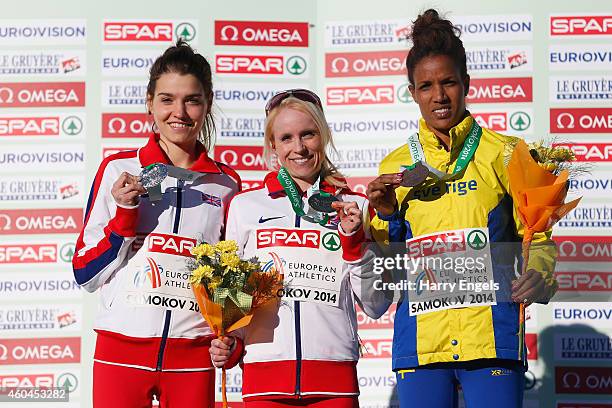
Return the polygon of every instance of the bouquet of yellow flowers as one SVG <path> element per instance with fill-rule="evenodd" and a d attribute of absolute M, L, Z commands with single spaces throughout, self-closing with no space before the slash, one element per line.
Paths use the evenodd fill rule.
<path fill-rule="evenodd" d="M 261 271 L 260 261 L 255 257 L 244 261 L 237 255 L 238 247 L 236 241 L 221 241 L 214 245 L 202 243 L 191 249 L 192 256 L 187 267 L 191 270 L 190 282 L 201 312 L 203 316 L 217 336 L 221 337 L 232 331 L 245 326 L 249 324 L 253 314 L 257 308 L 276 298 L 279 290 L 283 288 L 283 276 L 273 268 L 265 272 Z M 225 386 L 225 368 L 223 368 L 222 382 L 223 406 L 227 406 Z"/>

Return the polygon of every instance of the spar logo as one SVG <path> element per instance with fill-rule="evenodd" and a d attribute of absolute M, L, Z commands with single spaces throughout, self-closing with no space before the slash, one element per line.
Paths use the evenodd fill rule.
<path fill-rule="evenodd" d="M 608 291 L 612 290 L 612 272 L 594 272 L 572 271 L 570 272 L 555 272 L 555 277 L 558 283 L 560 291 L 570 291 L 568 292 L 584 291 L 595 292 Z"/>
<path fill-rule="evenodd" d="M 406 51 L 374 51 L 370 52 L 327 53 L 325 56 L 325 77 L 359 77 L 374 76 L 407 75 L 405 63 L 406 55 Z"/>
<path fill-rule="evenodd" d="M 259 138 L 264 136 L 265 119 L 258 114 L 228 114 L 220 119 L 219 134 L 223 137 L 238 137 L 242 138 L 247 137 L 255 137 Z"/>
<path fill-rule="evenodd" d="M 515 132 L 528 132 L 531 128 L 531 117 L 529 113 L 522 111 L 515 111 L 511 112 L 480 112 L 472 113 L 472 115 L 479 125 L 498 132 L 505 132 L 511 130 Z"/>
<path fill-rule="evenodd" d="M 597 101 L 601 100 L 606 101 L 612 100 L 612 76 L 604 75 L 602 76 L 591 76 L 575 77 L 571 76 L 555 77 L 550 77 L 550 101 L 555 102 L 577 101 L 586 100 Z"/>
<path fill-rule="evenodd" d="M 365 350 L 363 358 L 369 358 L 382 359 L 391 358 L 392 348 L 392 339 L 368 339 L 366 340 L 362 340 L 362 344 Z"/>
<path fill-rule="evenodd" d="M 394 326 L 394 321 L 396 313 L 396 305 L 394 302 L 387 311 L 381 316 L 377 319 L 370 318 L 356 303 L 356 312 L 357 322 L 359 330 L 368 329 L 392 329 Z"/>
<path fill-rule="evenodd" d="M 102 113 L 102 138 L 134 138 L 147 137 L 152 130 L 152 125 L 153 123 L 152 116 L 145 113 Z"/>
<path fill-rule="evenodd" d="M 308 47 L 309 39 L 309 24 L 304 22 L 276 22 L 254 21 L 215 21 L 215 45 L 228 45 L 232 46 L 236 45 L 247 46 L 279 46 L 302 47 Z"/>
<path fill-rule="evenodd" d="M 612 133 L 612 108 L 550 108 L 550 126 L 551 132 L 560 133 Z"/>
<path fill-rule="evenodd" d="M 56 263 L 59 259 L 59 244 L 29 244 L 0 244 L 0 265 L 11 264 L 28 264 L 51 263 Z M 67 262 L 63 257 L 62 261 Z"/>
<path fill-rule="evenodd" d="M 48 364 L 80 363 L 81 337 L 63 337 L 61 338 L 21 338 L 0 340 L 0 365 Z"/>
<path fill-rule="evenodd" d="M 585 16 L 550 16 L 550 35 L 553 37 L 584 36 L 599 36 L 612 35 L 612 15 L 589 15 Z"/>
<path fill-rule="evenodd" d="M 555 392 L 569 394 L 612 394 L 612 373 L 609 367 L 573 367 L 557 366 L 555 369 Z"/>
<path fill-rule="evenodd" d="M 151 288 L 155 289 L 162 286 L 162 279 L 161 275 L 164 271 L 163 267 L 155 262 L 152 258 L 146 256 L 146 263 L 143 269 L 138 269 L 134 277 L 134 287 L 140 288 L 144 286 L 145 282 L 149 282 Z"/>
<path fill-rule="evenodd" d="M 404 83 L 398 87 L 397 88 L 396 94 L 398 102 L 406 104 L 409 104 L 414 103 L 414 99 L 413 99 L 409 89 L 409 85 L 408 83 Z"/>
<path fill-rule="evenodd" d="M 71 209 L 39 209 L 17 210 L 0 210 L 0 231 L 4 234 L 56 234 L 79 233 L 82 228 L 83 212 L 82 208 L 73 208 Z"/>
<path fill-rule="evenodd" d="M 583 359 L 587 360 L 612 361 L 612 339 L 610 336 L 598 333 L 555 333 L 554 340 L 554 350 L 555 360 L 572 360 Z"/>
<path fill-rule="evenodd" d="M 267 166 L 263 158 L 263 146 L 237 146 L 217 145 L 214 149 L 214 159 L 230 166 L 236 170 L 250 170 L 259 171 L 266 170 Z"/>
<path fill-rule="evenodd" d="M 27 116 L 16 115 L 6 116 L 7 115 L 0 116 L 0 136 L 18 137 L 41 136 L 76 136 L 82 133 L 84 126 L 84 116 L 78 115 L 49 115 L 31 114 Z"/>
<path fill-rule="evenodd" d="M 0 107 L 11 107 L 18 108 L 25 107 L 29 108 L 36 107 L 81 107 L 85 106 L 85 82 L 20 82 L 18 83 L 0 83 Z"/>
<path fill-rule="evenodd" d="M 325 43 L 326 47 L 351 46 L 385 46 L 403 43 L 409 34 L 408 22 L 400 20 L 371 20 L 369 21 L 329 22 L 325 24 Z"/>
<path fill-rule="evenodd" d="M 197 21 L 150 21 L 105 21 L 103 27 L 103 42 L 131 42 L 144 43 L 175 42 L 180 38 L 188 42 L 192 42 L 196 39 L 197 31 L 196 32 Z"/>
<path fill-rule="evenodd" d="M 553 147 L 562 147 L 571 149 L 575 156 L 577 162 L 608 162 L 612 161 L 612 144 L 608 143 L 553 143 Z"/>
<path fill-rule="evenodd" d="M 423 257 L 454 252 L 466 251 L 466 239 L 463 231 L 449 231 L 420 237 L 412 240 L 406 244 L 407 250 L 410 257 Z M 473 230 L 479 232 L 472 236 L 472 240 L 478 239 L 479 241 L 474 244 L 479 246 L 483 240 L 481 236 L 482 231 L 478 230 Z M 486 244 L 486 234 L 484 237 Z"/>
<path fill-rule="evenodd" d="M 475 78 L 470 81 L 470 86 L 467 97 L 468 103 L 496 103 L 519 102 L 532 102 L 532 77 L 523 77 L 521 78 Z"/>
<path fill-rule="evenodd" d="M 196 239 L 174 235 L 154 233 L 151 233 L 148 237 L 148 243 L 147 248 L 149 252 L 158 253 L 188 257 L 191 257 L 191 250 L 197 243 Z"/>
<path fill-rule="evenodd" d="M 308 63 L 305 55 L 283 54 L 260 54 L 256 55 L 250 54 L 217 54 L 215 58 L 215 70 L 217 74 L 256 75 L 267 75 L 281 77 L 288 77 L 303 76 L 307 73 Z"/>
<path fill-rule="evenodd" d="M 612 262 L 612 237 L 606 236 L 592 236 L 588 237 L 582 236 L 557 236 L 553 238 L 557 246 L 558 252 L 557 261 L 582 262 Z"/>
<path fill-rule="evenodd" d="M 27 388 L 49 388 L 53 387 L 62 388 L 67 388 L 70 394 L 75 392 L 78 385 L 78 379 L 74 374 L 70 373 L 54 374 L 56 373 L 42 373 L 38 374 L 12 374 L 0 375 L 0 387 L 13 388 L 18 388 L 22 387 Z M 47 372 L 51 370 L 43 370 Z"/>
<path fill-rule="evenodd" d="M 262 229 L 258 230 L 256 235 L 257 241 L 257 248 L 278 247 L 298 247 L 319 249 L 321 241 L 320 231 L 316 230 L 299 230 L 275 228 L 273 229 Z"/>
<path fill-rule="evenodd" d="M 333 106 L 352 105 L 393 104 L 395 101 L 395 90 L 393 85 L 372 85 L 370 86 L 357 86 L 327 87 L 326 92 L 327 106 Z"/>

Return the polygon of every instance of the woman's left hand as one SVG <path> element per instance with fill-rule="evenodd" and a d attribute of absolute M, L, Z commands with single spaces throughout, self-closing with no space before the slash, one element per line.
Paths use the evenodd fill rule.
<path fill-rule="evenodd" d="M 350 234 L 354 232 L 362 226 L 362 211 L 358 207 L 356 202 L 344 202 L 336 201 L 331 204 L 332 208 L 336 210 L 340 219 L 340 223 L 344 232 L 347 234 Z"/>
<path fill-rule="evenodd" d="M 546 283 L 542 274 L 533 269 L 529 269 L 529 270 L 512 283 L 512 298 L 514 302 L 523 303 L 527 306 L 535 302 L 549 301 L 550 291 Z"/>

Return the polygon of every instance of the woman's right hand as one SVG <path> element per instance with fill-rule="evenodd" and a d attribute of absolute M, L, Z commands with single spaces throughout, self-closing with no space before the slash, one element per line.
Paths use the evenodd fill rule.
<path fill-rule="evenodd" d="M 118 178 L 112 186 L 111 193 L 116 203 L 119 205 L 132 207 L 138 204 L 139 196 L 146 193 L 145 189 L 139 181 L 139 178 L 124 171 Z"/>
<path fill-rule="evenodd" d="M 211 345 L 209 350 L 213 364 L 216 368 L 222 368 L 226 364 L 230 357 L 232 353 L 232 348 L 235 343 L 234 337 L 227 336 L 229 337 L 217 338 L 212 340 Z"/>
<path fill-rule="evenodd" d="M 369 201 L 369 205 L 373 207 L 376 211 L 385 216 L 389 216 L 395 212 L 397 208 L 397 200 L 395 190 L 400 184 L 402 180 L 402 173 L 393 173 L 389 174 L 384 174 L 378 177 L 368 184 L 366 192 Z"/>

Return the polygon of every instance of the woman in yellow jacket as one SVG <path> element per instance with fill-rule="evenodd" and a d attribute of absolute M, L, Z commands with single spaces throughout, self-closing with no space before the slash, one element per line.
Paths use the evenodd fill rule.
<path fill-rule="evenodd" d="M 440 408 L 454 407 L 457 403 L 456 383 L 461 383 L 467 407 L 522 407 L 525 361 L 524 331 L 519 320 L 519 304 L 547 301 L 557 289 L 552 273 L 554 266 L 554 247 L 540 245 L 531 253 L 527 273 L 517 278 L 515 266 L 522 232 L 509 192 L 508 179 L 504 161 L 507 149 L 515 139 L 480 127 L 467 110 L 465 98 L 469 88 L 465 51 L 457 30 L 450 21 L 441 19 L 435 10 L 426 10 L 414 23 L 411 34 L 413 46 L 407 57 L 409 88 L 422 114 L 418 133 L 409 137 L 407 143 L 389 154 L 381 163 L 378 177 L 368 187 L 368 199 L 377 212 L 372 222 L 373 234 L 377 241 L 386 244 L 397 242 L 412 260 L 422 262 L 402 276 L 403 290 L 395 319 L 393 349 L 393 368 L 397 376 L 397 388 L 401 406 Z M 536 234 L 535 242 L 549 244 L 550 234 Z M 438 266 L 447 261 L 441 269 L 427 263 L 437 257 Z"/>

